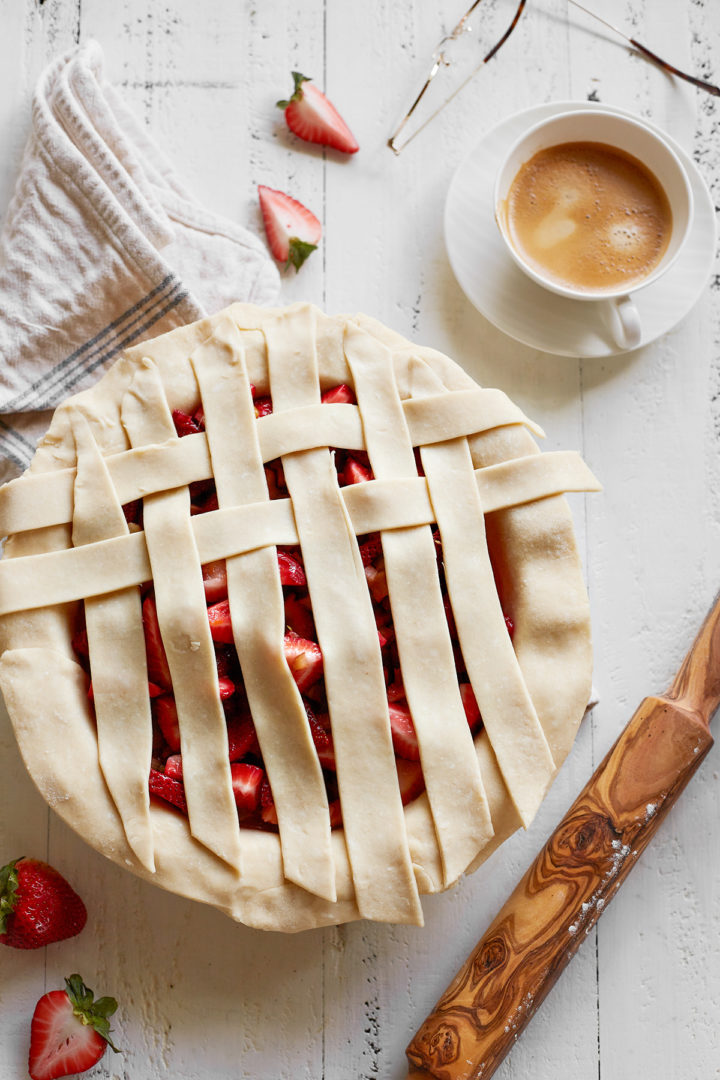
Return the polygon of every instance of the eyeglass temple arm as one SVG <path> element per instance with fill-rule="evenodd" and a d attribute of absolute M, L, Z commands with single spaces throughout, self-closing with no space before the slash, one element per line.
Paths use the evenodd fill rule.
<path fill-rule="evenodd" d="M 627 38 L 631 45 L 659 66 L 680 78 L 706 91 L 715 96 L 720 97 L 720 87 L 709 82 L 700 79 L 684 72 L 664 60 L 634 38 Z"/>

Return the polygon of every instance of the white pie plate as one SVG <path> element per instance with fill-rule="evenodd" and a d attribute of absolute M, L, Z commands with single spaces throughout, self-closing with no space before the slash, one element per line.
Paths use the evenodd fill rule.
<path fill-rule="evenodd" d="M 611 335 L 607 306 L 601 302 L 570 300 L 540 287 L 518 268 L 505 248 L 494 218 L 493 191 L 497 169 L 510 145 L 530 126 L 557 113 L 591 107 L 587 101 L 541 104 L 509 117 L 483 136 L 457 170 L 451 182 L 446 201 L 444 225 L 447 250 L 452 269 L 467 298 L 491 323 L 513 338 L 533 348 L 555 354 L 583 358 L 604 357 L 627 351 L 619 348 Z M 647 345 L 669 331 L 687 315 L 702 293 L 712 269 L 716 240 L 715 213 L 707 186 L 690 156 L 671 138 L 652 124 L 647 124 L 670 144 L 685 166 L 693 192 L 695 211 L 689 235 L 675 263 L 659 280 L 632 293 L 640 314 L 643 331 L 640 346 Z M 602 105 L 604 109 L 627 117 L 634 114 Z"/>

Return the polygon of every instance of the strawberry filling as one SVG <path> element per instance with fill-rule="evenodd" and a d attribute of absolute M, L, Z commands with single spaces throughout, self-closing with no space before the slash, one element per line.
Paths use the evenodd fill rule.
<path fill-rule="evenodd" d="M 208 621 L 215 649 L 219 695 L 226 717 L 231 781 L 240 819 L 246 827 L 277 829 L 277 816 L 234 645 L 225 559 L 202 566 Z M 325 777 L 332 828 L 342 826 L 342 816 L 336 778 L 335 754 L 323 676 L 323 658 L 316 632 L 307 580 L 299 547 L 277 548 L 278 569 L 284 596 L 286 626 L 284 656 L 304 702 L 311 737 Z M 392 620 L 380 533 L 358 537 L 360 554 L 374 610 L 386 684 L 391 734 L 403 804 L 410 802 L 425 791 L 417 735 L 406 698 Z M 153 761 L 149 781 L 149 793 L 187 814 L 183 781 L 181 736 L 169 667 L 161 634 L 152 586 L 142 586 L 144 628 L 153 723 Z M 483 721 L 465 669 L 444 576 L 440 535 L 434 528 L 439 577 L 456 662 L 460 694 L 470 728 L 476 734 Z M 365 453 L 336 449 L 333 456 L 340 486 L 364 482 L 374 479 Z M 191 485 L 192 513 L 206 513 L 219 507 L 213 481 L 207 480 Z M 191 415 L 177 410 L 172 413 L 178 436 L 197 434 L 205 429 L 201 407 Z M 267 462 L 265 472 L 271 499 L 288 497 L 281 461 Z M 342 383 L 323 392 L 322 402 L 332 404 L 355 404 L 355 395 L 350 387 Z M 88 635 L 83 624 L 73 636 L 73 646 L 79 661 L 89 675 Z M 252 387 L 256 417 L 272 413 L 271 397 L 258 395 Z M 142 501 L 138 500 L 123 507 L 128 521 L 142 526 Z M 512 639 L 514 626 L 506 615 L 507 630 Z"/>

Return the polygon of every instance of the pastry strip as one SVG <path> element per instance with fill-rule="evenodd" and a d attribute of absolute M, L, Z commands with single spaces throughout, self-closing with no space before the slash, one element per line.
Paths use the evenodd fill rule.
<path fill-rule="evenodd" d="M 509 792 L 524 825 L 529 826 L 556 771 L 552 756 L 520 669 L 506 626 L 488 552 L 482 503 L 472 482 L 473 467 L 467 440 L 460 438 L 422 448 L 420 453 L 443 546 L 443 557 L 448 591 L 465 664 L 491 744 Z M 436 393 L 440 379 L 419 359 L 412 370 L 412 391 L 419 397 Z"/>
<path fill-rule="evenodd" d="M 494 833 L 480 771 L 461 697 L 437 569 L 435 546 L 429 526 L 382 531 L 382 544 L 390 602 L 406 697 L 415 726 L 424 778 L 442 859 L 445 885 L 454 882 Z M 345 355 L 353 374 L 364 425 L 366 445 L 373 471 L 382 480 L 416 474 L 414 455 L 394 381 L 392 357 L 386 347 L 352 325 L 345 332 Z"/>
<path fill-rule="evenodd" d="M 316 627 L 324 659 L 324 674 L 334 745 L 345 836 L 360 915 L 382 921 L 422 923 L 422 913 L 408 848 L 405 821 L 397 780 L 376 624 L 356 539 L 341 497 L 334 464 L 327 448 L 283 456 L 282 460 L 287 486 L 292 498 Z M 319 390 L 312 309 L 299 309 L 284 317 L 267 317 L 263 326 L 267 343 L 271 393 L 277 413 L 318 401 Z"/>
<path fill-rule="evenodd" d="M 228 594 L 234 640 L 241 666 L 244 683 L 277 813 L 285 878 L 333 902 L 337 898 L 330 842 L 330 824 L 325 784 L 300 693 L 286 661 L 283 646 L 285 617 L 276 546 L 268 546 L 226 560 Z M 270 500 L 257 435 L 257 424 L 239 331 L 229 318 L 218 326 L 214 336 L 196 350 L 191 358 L 200 389 L 218 498 L 221 508 Z"/>
<path fill-rule="evenodd" d="M 97 731 L 99 760 L 107 785 L 120 815 L 128 842 L 142 864 L 151 872 L 155 870 L 149 807 L 148 779 L 152 755 L 152 727 L 140 591 L 136 586 L 85 601 L 85 613 Z M 72 542 L 78 546 L 129 532 L 127 524 L 104 463 L 84 416 L 77 411 L 71 419 L 77 454 Z"/>
<path fill-rule="evenodd" d="M 83 546 L 0 561 L 0 614 L 52 605 L 137 585 L 151 577 L 151 570 L 143 532 Z M 526 456 L 475 470 L 476 483 L 486 513 L 571 491 L 598 491 L 601 486 L 575 451 L 560 451 Z M 202 564 L 272 544 L 298 544 L 298 538 L 290 500 L 277 500 L 270 503 L 223 509 L 192 517 L 191 524 Z M 434 519 L 426 480 L 418 476 L 376 481 L 344 488 L 341 493 L 357 535 L 386 529 L 431 523 Z"/>
<path fill-rule="evenodd" d="M 147 497 L 144 501 L 145 535 L 153 573 L 157 614 L 171 675 L 179 722 L 184 781 L 191 834 L 234 868 L 241 866 L 240 831 L 231 781 L 226 722 L 219 696 L 214 650 L 207 615 L 200 563 L 191 526 L 189 493 L 185 487 Z M 122 401 L 121 418 L 133 446 L 176 436 L 160 379 L 152 362 L 142 363 Z"/>

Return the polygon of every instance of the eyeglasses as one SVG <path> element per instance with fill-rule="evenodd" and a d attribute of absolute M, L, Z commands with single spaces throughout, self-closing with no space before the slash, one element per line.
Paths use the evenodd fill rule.
<path fill-rule="evenodd" d="M 455 27 L 442 38 L 432 55 L 432 66 L 419 92 L 397 128 L 387 142 L 396 156 L 433 121 L 436 117 L 468 84 L 489 60 L 493 58 L 515 29 L 528 0 L 520 0 L 510 23 L 498 38 L 498 4 L 487 3 L 478 15 L 483 14 L 482 27 L 486 41 L 494 39 L 495 43 L 477 62 L 477 48 L 470 49 L 471 71 L 463 78 L 463 50 L 467 61 L 468 45 L 473 29 L 470 20 L 483 0 L 474 0 Z M 642 55 L 666 71 L 715 96 L 720 96 L 720 87 L 682 71 L 664 60 L 651 50 L 575 0 L 568 0 L 572 5 L 601 23 L 628 43 Z M 449 69 L 459 73 L 462 80 L 441 102 L 430 115 L 423 120 L 400 142 L 400 137 L 412 120 L 417 119 L 416 113 L 437 75 Z"/>

